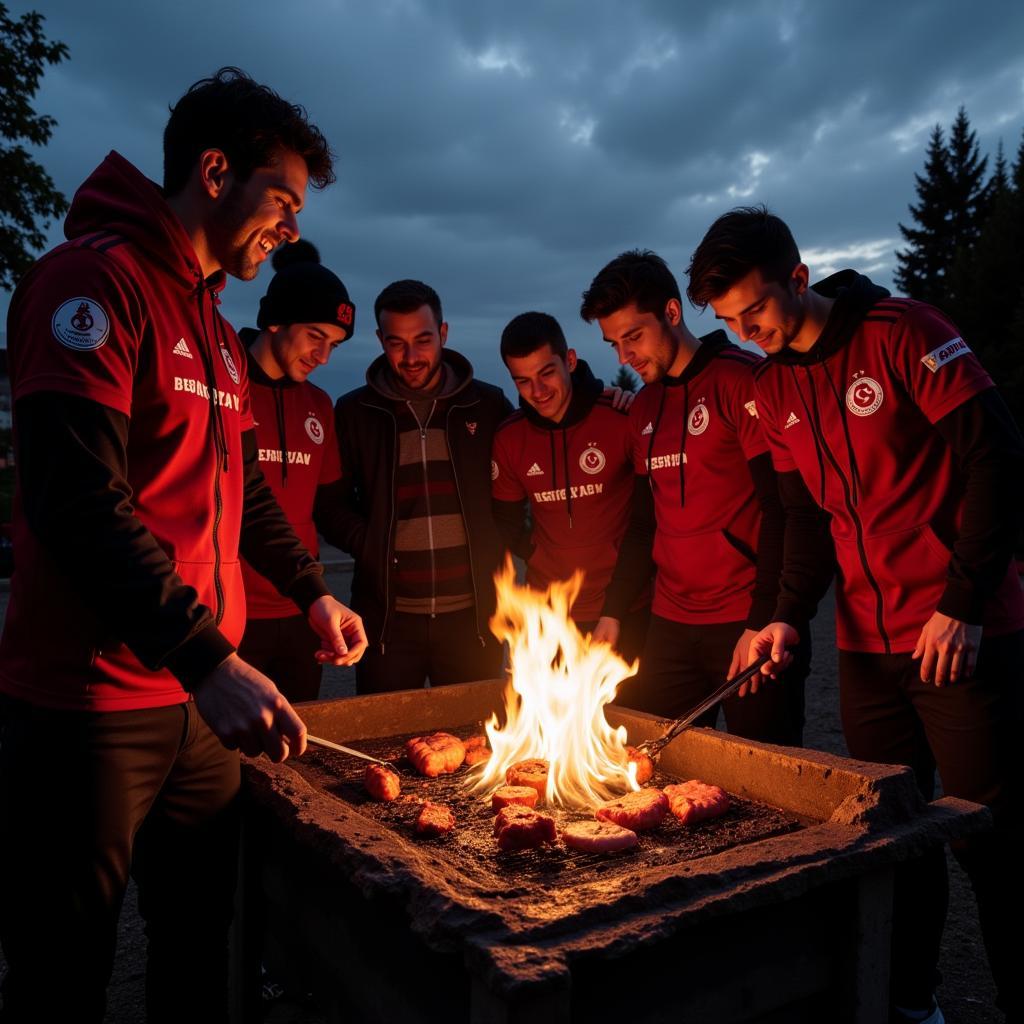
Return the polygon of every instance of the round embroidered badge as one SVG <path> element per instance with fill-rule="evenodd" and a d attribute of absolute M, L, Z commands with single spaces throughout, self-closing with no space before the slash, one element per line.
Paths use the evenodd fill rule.
<path fill-rule="evenodd" d="M 705 404 L 699 403 L 691 412 L 688 419 L 688 432 L 692 435 L 700 435 L 706 430 L 709 424 L 709 413 Z"/>
<path fill-rule="evenodd" d="M 585 472 L 592 475 L 600 473 L 606 464 L 606 458 L 602 451 L 595 446 L 591 445 L 584 450 L 580 457 L 579 462 L 580 468 Z"/>
<path fill-rule="evenodd" d="M 846 397 L 847 408 L 856 415 L 863 417 L 873 414 L 883 404 L 884 394 L 880 384 L 871 377 L 861 377 L 854 381 L 847 390 Z"/>
<path fill-rule="evenodd" d="M 104 345 L 109 335 L 109 319 L 103 307 L 90 298 L 80 296 L 66 301 L 59 306 L 53 315 L 51 325 L 54 337 L 61 344 L 70 349 L 78 351 L 88 351 L 97 349 Z"/>
<path fill-rule="evenodd" d="M 307 434 L 314 443 L 318 445 L 323 444 L 324 438 L 324 428 L 318 419 L 311 414 L 305 421 L 304 425 Z"/>

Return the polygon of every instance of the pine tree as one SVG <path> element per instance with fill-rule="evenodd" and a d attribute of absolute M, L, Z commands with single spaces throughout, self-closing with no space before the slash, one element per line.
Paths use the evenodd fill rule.
<path fill-rule="evenodd" d="M 620 388 L 624 391 L 627 391 L 635 393 L 638 389 L 640 382 L 636 375 L 625 365 L 621 365 L 613 380 L 611 386 Z"/>
<path fill-rule="evenodd" d="M 915 174 L 915 186 L 918 202 L 908 207 L 918 227 L 909 227 L 899 223 L 899 229 L 909 247 L 896 253 L 898 265 L 893 279 L 902 295 L 925 301 L 933 301 L 943 295 L 946 275 L 952 265 L 954 251 L 951 226 L 952 214 L 948 203 L 952 192 L 951 181 L 950 154 L 945 143 L 942 128 L 937 124 L 931 134 L 927 152 L 924 175 Z"/>

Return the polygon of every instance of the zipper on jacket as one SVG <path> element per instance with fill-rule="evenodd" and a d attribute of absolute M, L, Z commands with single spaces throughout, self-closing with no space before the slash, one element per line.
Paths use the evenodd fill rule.
<path fill-rule="evenodd" d="M 822 450 L 842 483 L 844 500 L 847 510 L 854 524 L 858 552 L 865 575 L 876 599 L 876 627 L 883 642 L 886 654 L 891 654 L 891 646 L 884 620 L 884 602 L 882 592 L 870 566 L 864 541 L 863 526 L 852 499 L 851 486 L 828 443 L 818 410 L 816 386 L 814 380 L 810 378 L 813 412 L 808 408 L 801 392 L 801 400 L 821 441 Z"/>
<path fill-rule="evenodd" d="M 384 604 L 384 614 L 379 639 L 380 651 L 383 656 L 385 652 L 385 636 L 390 614 L 390 581 L 395 558 L 394 551 L 394 529 L 396 513 L 396 498 L 398 451 L 398 440 L 397 419 L 391 411 L 386 409 L 380 409 L 392 419 L 393 435 L 393 447 L 391 463 L 392 467 L 392 476 L 390 494 L 390 514 L 388 530 L 388 540 L 385 553 L 384 580 L 385 585 Z"/>
<path fill-rule="evenodd" d="M 465 527 L 465 506 L 463 501 L 458 474 L 450 443 L 450 424 L 451 416 L 456 407 L 451 405 L 447 412 L 445 426 L 445 439 L 450 463 Z M 477 638 L 482 647 L 486 647 L 486 641 L 479 631 L 480 625 L 479 619 L 480 607 L 475 574 L 473 570 L 473 560 L 470 536 L 471 532 L 468 528 L 464 528 L 470 563 L 470 575 L 473 591 L 475 616 L 478 628 Z M 474 402 L 458 407 L 463 409 L 479 403 Z"/>
<path fill-rule="evenodd" d="M 431 595 L 430 614 L 432 619 L 436 617 L 436 592 L 437 588 L 436 569 L 436 560 L 432 519 L 432 509 L 429 492 L 429 483 L 428 464 L 426 443 L 427 429 L 436 408 L 437 402 L 435 398 L 424 422 L 420 423 L 411 402 L 406 403 L 416 420 L 419 430 L 421 454 L 421 465 L 423 473 L 424 489 L 424 496 L 426 504 L 427 517 L 428 542 L 430 549 L 431 577 Z"/>

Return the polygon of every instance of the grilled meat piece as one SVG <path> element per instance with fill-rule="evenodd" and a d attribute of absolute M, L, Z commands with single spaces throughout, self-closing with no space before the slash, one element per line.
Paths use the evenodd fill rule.
<path fill-rule="evenodd" d="M 548 770 L 548 761 L 537 758 L 518 762 L 509 767 L 506 772 L 506 782 L 512 786 L 528 786 L 536 790 L 539 798 L 543 800 L 546 793 Z"/>
<path fill-rule="evenodd" d="M 637 766 L 637 773 L 636 780 L 639 785 L 643 786 L 653 777 L 654 767 L 652 759 L 645 753 L 632 746 L 627 746 L 627 756 L 629 762 L 635 762 Z"/>
<path fill-rule="evenodd" d="M 607 802 L 597 809 L 595 816 L 599 821 L 609 821 L 621 827 L 635 832 L 655 828 L 661 823 L 669 809 L 669 800 L 661 790 L 654 788 L 647 788 Z"/>
<path fill-rule="evenodd" d="M 399 776 L 395 772 L 380 764 L 371 764 L 367 767 L 364 777 L 364 786 L 373 800 L 385 802 L 392 801 L 399 796 L 401 789 Z"/>
<path fill-rule="evenodd" d="M 505 807 L 512 805 L 517 805 L 532 808 L 537 804 L 539 798 L 536 790 L 528 786 L 505 786 L 497 789 L 492 795 L 491 802 L 492 812 L 497 813 Z"/>
<path fill-rule="evenodd" d="M 423 737 L 415 737 L 407 741 L 405 747 L 406 756 L 420 774 L 429 777 L 436 777 L 442 774 L 455 772 L 462 764 L 465 758 L 466 750 L 462 741 L 455 736 L 444 732 L 439 732 Z"/>
<path fill-rule="evenodd" d="M 556 830 L 555 820 L 551 816 L 520 805 L 510 805 L 501 810 L 496 817 L 494 831 L 499 848 L 506 851 L 535 848 L 547 843 L 555 842 Z"/>
<path fill-rule="evenodd" d="M 727 793 L 719 787 L 696 780 L 690 780 L 684 783 L 667 785 L 664 789 L 672 813 L 682 824 L 692 824 L 722 815 L 729 809 L 730 801 Z"/>
<path fill-rule="evenodd" d="M 636 832 L 622 827 L 609 821 L 594 821 L 571 822 L 562 829 L 561 837 L 566 846 L 581 851 L 607 853 L 631 848 L 637 845 L 638 839 Z"/>
<path fill-rule="evenodd" d="M 432 803 L 428 801 L 423 804 L 415 825 L 415 831 L 417 835 L 427 838 L 439 837 L 451 831 L 455 825 L 455 817 L 447 806 Z"/>
<path fill-rule="evenodd" d="M 483 735 L 471 737 L 464 742 L 466 752 L 465 757 L 465 763 L 470 766 L 486 761 L 490 757 L 492 752 L 487 745 L 487 737 Z"/>

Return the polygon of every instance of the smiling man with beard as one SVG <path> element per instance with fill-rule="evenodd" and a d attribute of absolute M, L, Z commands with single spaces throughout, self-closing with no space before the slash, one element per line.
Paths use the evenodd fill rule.
<path fill-rule="evenodd" d="M 309 181 L 322 188 L 334 180 L 327 142 L 301 110 L 233 67 L 195 84 L 173 108 L 164 136 L 164 188 L 112 152 L 78 190 L 65 223 L 66 242 L 40 259 L 23 278 L 11 302 L 8 333 L 19 477 L 13 524 L 17 561 L 0 652 L 0 934 L 9 967 L 4 983 L 3 1021 L 102 1021 L 128 873 L 136 878 L 148 942 L 146 994 L 148 1022 L 226 1020 L 227 935 L 236 881 L 240 768 L 237 750 L 279 761 L 305 748 L 305 726 L 272 682 L 235 653 L 246 618 L 239 557 L 243 556 L 303 610 L 320 638 L 322 659 L 341 665 L 356 661 L 366 643 L 360 620 L 327 593 L 320 566 L 294 535 L 259 471 L 243 349 L 217 307 L 227 274 L 251 279 L 274 246 L 298 237 L 296 221 Z"/>
<path fill-rule="evenodd" d="M 366 385 L 340 398 L 335 410 L 343 476 L 337 505 L 321 525 L 325 538 L 356 558 L 351 600 L 366 620 L 370 647 L 357 668 L 357 688 L 362 694 L 450 683 L 497 677 L 501 667 L 501 650 L 487 624 L 494 609 L 493 575 L 503 553 L 491 510 L 491 444 L 497 426 L 513 408 L 498 387 L 475 380 L 469 360 L 445 347 L 448 331 L 436 291 L 420 281 L 404 280 L 387 285 L 374 304 L 382 355 L 368 367 Z"/>

